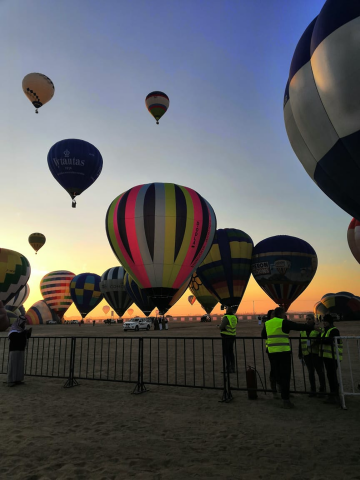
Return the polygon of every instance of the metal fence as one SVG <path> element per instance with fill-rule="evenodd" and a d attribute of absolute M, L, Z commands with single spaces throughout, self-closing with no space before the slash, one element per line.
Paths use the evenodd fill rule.
<path fill-rule="evenodd" d="M 231 391 L 249 391 L 245 375 L 249 366 L 256 370 L 257 392 L 271 392 L 269 379 L 270 365 L 266 352 L 263 339 L 258 337 L 237 337 L 234 348 L 236 372 L 232 374 L 226 371 L 221 338 L 171 337 L 31 337 L 28 342 L 25 354 L 25 375 L 66 379 L 65 387 L 76 386 L 81 379 L 131 383 L 135 385 L 134 393 L 146 392 L 146 385 L 161 385 L 222 390 L 225 400 L 231 398 Z M 292 345 L 292 366 L 291 393 L 310 393 L 310 386 L 307 372 L 297 355 L 299 342 L 299 338 L 289 338 Z M 6 374 L 8 361 L 8 340 L 3 336 L 0 340 L 0 374 Z"/>
<path fill-rule="evenodd" d="M 341 403 L 343 409 L 346 409 L 345 396 L 360 396 L 360 337 L 340 336 L 342 337 L 335 337 L 335 348 L 337 359 L 338 368 L 339 388 Z M 340 362 L 339 353 L 339 347 L 340 341 L 343 347 L 342 360 Z"/>

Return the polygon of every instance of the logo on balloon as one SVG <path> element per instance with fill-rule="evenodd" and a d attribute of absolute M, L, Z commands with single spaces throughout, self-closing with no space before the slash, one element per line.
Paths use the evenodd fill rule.
<path fill-rule="evenodd" d="M 257 263 L 254 263 L 252 266 L 252 273 L 254 277 L 258 276 L 259 275 L 268 275 L 270 274 L 270 270 L 269 263 L 267 262 L 261 262 Z"/>
<path fill-rule="evenodd" d="M 70 151 L 68 150 L 66 150 L 63 152 L 65 157 L 68 158 L 70 154 Z"/>
<path fill-rule="evenodd" d="M 74 158 L 63 158 L 57 159 L 59 158 L 53 158 L 53 160 L 57 168 L 60 168 L 60 166 L 68 165 L 73 166 L 84 166 L 86 161 L 78 159 Z"/>

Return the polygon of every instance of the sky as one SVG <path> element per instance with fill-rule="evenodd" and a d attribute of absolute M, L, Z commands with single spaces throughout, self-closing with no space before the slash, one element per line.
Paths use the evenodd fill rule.
<path fill-rule="evenodd" d="M 326 292 L 349 291 L 359 296 L 360 268 L 347 246 L 347 229 L 351 218 L 327 197 L 312 181 L 293 152 L 286 134 L 283 117 L 283 96 L 293 52 L 302 33 L 321 9 L 323 2 L 318 0 L 220 0 L 143 1 L 107 0 L 0 0 L 0 53 L 2 60 L 2 113 L 0 117 L 1 181 L 1 247 L 19 251 L 30 260 L 32 272 L 29 282 L 31 293 L 25 308 L 42 298 L 39 289 L 40 279 L 50 271 L 64 269 L 76 273 L 91 272 L 100 275 L 109 268 L 120 264 L 110 248 L 105 231 L 105 213 L 114 198 L 135 185 L 153 182 L 171 182 L 193 188 L 211 204 L 216 214 L 218 227 L 243 229 L 256 243 L 272 235 L 290 235 L 300 237 L 312 245 L 318 255 L 319 267 L 310 287 L 291 305 L 290 311 L 312 310 L 313 306 Z M 77 209 L 71 209 L 71 199 L 51 175 L 47 165 L 47 154 L 53 143 L 66 138 L 79 138 L 90 142 L 100 150 L 104 161 L 103 171 L 97 181 L 77 199 Z M 55 96 L 36 115 L 21 86 L 23 77 L 30 72 L 40 72 L 51 78 L 55 85 Z M 251 277 L 238 313 L 263 313 L 274 305 Z M 162 90 L 170 97 L 170 107 L 158 126 L 145 107 L 145 96 L 153 90 Z M 175 315 L 204 313 L 198 304 L 188 305 L 188 292 L 169 313 Z M 34 232 L 42 232 L 48 240 L 37 256 L 28 243 L 28 236 Z M 89 316 L 102 316 L 103 301 Z M 75 316 L 78 312 L 73 304 L 66 316 Z M 218 304 L 213 313 L 221 312 Z"/>

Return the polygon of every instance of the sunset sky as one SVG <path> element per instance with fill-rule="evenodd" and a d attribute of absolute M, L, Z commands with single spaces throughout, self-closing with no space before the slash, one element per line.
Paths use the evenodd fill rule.
<path fill-rule="evenodd" d="M 219 228 L 238 228 L 250 235 L 255 244 L 267 237 L 280 234 L 297 236 L 309 242 L 318 254 L 319 267 L 312 283 L 291 307 L 292 311 L 311 310 L 315 302 L 328 292 L 349 291 L 359 296 L 360 268 L 347 246 L 347 229 L 351 218 L 328 198 L 310 179 L 292 150 L 285 131 L 283 116 L 283 95 L 293 52 L 300 36 L 322 7 L 323 0 L 234 0 L 230 1 L 72 0 L 4 0 L 0 2 L 2 77 L 2 111 L 0 122 L 2 230 L 0 246 L 22 252 L 30 261 L 32 272 L 29 282 L 31 293 L 25 305 L 26 309 L 41 298 L 39 282 L 46 273 L 59 269 L 100 274 L 119 263 L 109 245 L 105 230 L 105 214 L 113 198 L 136 185 L 152 182 L 171 182 L 193 188 L 211 204 L 215 211 Z M 97 181 L 77 199 L 77 208 L 72 210 L 70 197 L 53 178 L 47 166 L 47 153 L 54 143 L 65 138 L 79 138 L 90 142 L 100 150 L 104 161 L 103 171 Z M 42 72 L 55 83 L 55 97 L 35 115 L 34 108 L 22 92 L 22 78 L 30 72 Z M 263 313 L 274 304 L 251 278 L 238 313 L 246 312 Z M 153 90 L 162 90 L 170 97 L 170 107 L 158 126 L 145 108 L 145 96 Z M 169 314 L 203 314 L 200 304 L 189 305 L 187 292 Z M 48 239 L 37 256 L 28 243 L 28 235 L 40 231 Z M 89 316 L 95 318 L 102 316 L 103 301 Z M 73 305 L 65 316 L 77 315 Z M 219 304 L 213 312 L 220 313 Z"/>

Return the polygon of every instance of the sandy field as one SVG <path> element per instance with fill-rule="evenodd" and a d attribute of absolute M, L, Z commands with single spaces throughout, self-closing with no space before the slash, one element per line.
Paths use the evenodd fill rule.
<path fill-rule="evenodd" d="M 324 405 L 321 399 L 296 394 L 293 399 L 297 407 L 292 410 L 282 410 L 281 401 L 261 392 L 257 400 L 249 400 L 246 392 L 233 391 L 234 399 L 231 403 L 220 403 L 221 390 L 213 390 L 150 385 L 146 393 L 132 396 L 133 384 L 80 379 L 78 388 L 63 389 L 64 379 L 31 377 L 26 378 L 26 385 L 10 388 L 2 383 L 0 438 L 0 479 L 38 480 L 55 479 L 169 479 L 206 478 L 227 479 L 292 479 L 297 480 L 360 479 L 360 397 L 348 397 L 346 411 L 331 405 Z M 33 328 L 34 336 L 60 336 L 65 335 L 117 337 L 140 336 L 132 332 L 123 333 L 121 325 L 85 325 L 80 328 L 76 325 L 38 326 Z M 219 333 L 216 324 L 183 323 L 171 324 L 168 331 L 139 333 L 144 337 L 218 337 Z M 257 323 L 243 321 L 238 328 L 238 335 L 259 336 L 261 328 Z M 360 323 L 338 323 L 342 335 L 360 335 Z"/>

